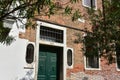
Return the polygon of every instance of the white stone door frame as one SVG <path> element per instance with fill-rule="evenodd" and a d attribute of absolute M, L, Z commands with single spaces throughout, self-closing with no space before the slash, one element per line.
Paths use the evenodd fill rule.
<path fill-rule="evenodd" d="M 38 67 L 38 63 L 39 59 L 38 61 L 39 53 L 39 44 L 42 44 L 54 46 L 63 47 L 63 80 L 66 80 L 66 73 L 67 63 L 66 65 L 67 61 L 67 57 L 66 50 L 67 49 L 66 44 L 66 28 L 61 26 L 49 23 L 41 21 L 37 21 L 36 35 L 36 45 L 35 56 L 36 60 L 34 61 L 36 61 L 35 72 L 35 80 L 37 80 Z M 54 42 L 44 41 L 40 40 L 40 26 L 44 26 L 56 29 L 63 30 L 64 31 L 63 36 L 64 37 L 63 40 L 64 38 L 63 43 L 58 43 Z"/>

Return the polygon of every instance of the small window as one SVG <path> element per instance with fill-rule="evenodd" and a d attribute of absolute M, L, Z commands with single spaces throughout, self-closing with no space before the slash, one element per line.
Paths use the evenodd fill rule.
<path fill-rule="evenodd" d="M 67 62 L 68 68 L 73 68 L 73 56 L 74 58 L 73 53 L 73 49 L 72 48 L 68 48 L 67 51 Z"/>
<path fill-rule="evenodd" d="M 97 42 L 94 41 L 95 37 L 94 39 L 94 36 L 87 34 L 84 38 L 85 45 L 84 43 L 85 47 L 84 45 L 85 50 L 85 54 L 84 52 L 85 58 L 84 56 L 85 64 L 85 68 L 88 69 L 92 70 L 96 70 L 100 69 L 100 64 L 99 66 L 100 62 L 99 55 L 99 50 Z"/>
<path fill-rule="evenodd" d="M 67 54 L 67 62 L 68 66 L 71 66 L 72 64 L 72 50 L 70 49 L 68 49 Z"/>
<path fill-rule="evenodd" d="M 116 54 L 117 64 L 117 68 L 120 69 L 120 45 L 116 44 Z"/>
<path fill-rule="evenodd" d="M 34 45 L 30 43 L 30 44 L 27 45 L 26 56 L 26 61 L 29 65 L 30 64 L 33 62 L 34 58 Z"/>
<path fill-rule="evenodd" d="M 82 0 L 83 2 L 83 6 L 91 8 L 95 8 L 96 10 L 96 0 Z"/>
<path fill-rule="evenodd" d="M 86 57 L 86 68 L 99 68 L 99 57 L 97 56 L 88 56 L 90 57 Z"/>
<path fill-rule="evenodd" d="M 118 54 L 117 52 L 117 68 L 120 69 L 120 53 Z"/>

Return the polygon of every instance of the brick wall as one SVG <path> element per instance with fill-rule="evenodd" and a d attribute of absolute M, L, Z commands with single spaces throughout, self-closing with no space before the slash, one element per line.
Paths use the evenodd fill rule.
<path fill-rule="evenodd" d="M 72 80 L 69 78 L 75 78 L 73 79 L 77 78 L 75 79 L 79 78 L 79 80 L 83 80 L 84 77 L 88 77 L 88 80 L 120 80 L 120 71 L 117 71 L 116 63 L 110 64 L 108 66 L 108 63 L 106 59 L 101 59 L 100 66 L 101 66 L 101 70 L 86 70 L 84 69 L 84 65 L 82 65 L 76 64 L 74 68 L 70 70 L 69 68 L 67 72 L 68 75 L 67 75 L 70 80 Z M 95 76 L 99 76 L 99 78 L 102 78 L 100 79 L 89 79 L 92 77 L 96 78 L 95 77 Z M 82 78 L 79 77 L 80 75 L 81 77 Z M 82 73 L 84 74 L 81 74 Z"/>
<path fill-rule="evenodd" d="M 120 72 L 116 70 L 116 65 L 115 63 L 108 65 L 106 60 L 103 58 L 101 58 L 101 63 L 100 61 L 101 69 L 102 70 L 85 70 L 84 63 L 84 57 L 82 49 L 83 48 L 83 44 L 81 43 L 77 43 L 73 42 L 78 38 L 74 35 L 77 33 L 81 34 L 82 37 L 83 32 L 81 32 L 81 31 L 68 28 L 67 29 L 67 47 L 69 47 L 73 48 L 74 52 L 74 65 L 73 69 L 67 69 L 67 77 L 70 78 L 72 73 L 75 74 L 80 73 L 80 72 L 84 73 L 84 76 L 90 76 L 88 75 L 93 76 L 100 76 L 104 77 L 102 78 L 104 80 L 119 80 L 120 78 Z M 89 31 L 91 28 L 91 26 L 89 22 L 89 19 L 88 19 L 85 7 L 82 6 L 82 2 L 80 0 L 79 3 L 74 4 L 76 5 L 70 4 L 73 8 L 79 8 L 84 19 L 85 19 L 85 23 L 84 23 L 77 21 L 72 22 L 71 17 L 71 16 L 63 14 L 53 15 L 50 16 L 50 18 L 47 16 L 36 16 L 36 18 L 42 19 L 50 22 L 59 24 L 69 26 L 74 28 L 81 29 L 83 30 L 87 28 Z M 22 33 L 20 33 L 20 37 L 23 38 L 27 39 L 31 41 L 35 41 L 36 31 L 34 29 L 28 28 L 24 34 Z M 101 9 L 101 0 L 97 0 L 97 8 L 100 9 Z M 78 80 L 82 80 L 84 79 L 80 79 Z M 80 75 L 82 74 L 77 74 Z M 98 79 L 93 79 L 96 80 Z M 102 79 L 101 78 L 100 79 L 99 80 Z M 94 80 L 92 79 L 90 79 L 92 80 Z M 64 1 L 63 2 L 64 4 Z"/>
<path fill-rule="evenodd" d="M 36 38 L 36 29 L 34 29 L 30 27 L 28 27 L 25 32 L 26 33 L 19 33 L 19 37 L 22 38 L 27 39 L 32 42 L 35 42 Z"/>

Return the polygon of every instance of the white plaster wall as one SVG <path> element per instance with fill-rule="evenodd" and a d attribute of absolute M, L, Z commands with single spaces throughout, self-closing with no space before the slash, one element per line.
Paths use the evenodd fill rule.
<path fill-rule="evenodd" d="M 33 74 L 30 69 L 25 69 L 23 68 L 27 66 L 26 60 L 25 62 L 26 52 L 26 47 L 28 43 L 28 40 L 24 39 L 20 39 L 19 36 L 19 32 L 25 32 L 25 25 L 22 25 L 25 24 L 27 21 L 27 19 L 22 19 L 20 18 L 21 21 L 18 20 L 16 21 L 13 20 L 12 23 L 10 20 L 9 22 L 9 18 L 7 21 L 4 21 L 4 27 L 12 28 L 11 29 L 11 30 L 9 34 L 9 36 L 10 36 L 14 37 L 15 41 L 10 45 L 7 46 L 0 43 L 0 80 L 23 80 L 23 79 L 27 80 L 31 80 L 28 78 L 28 79 L 24 79 L 29 76 L 25 76 L 28 74 L 28 71 L 30 75 L 32 73 L 32 76 L 33 78 L 35 73 L 33 71 Z M 17 2 L 16 1 L 17 5 L 13 4 L 12 5 L 10 8 L 12 9 L 20 4 Z M 10 15 L 17 16 L 19 15 L 17 15 L 18 11 L 15 12 Z M 34 71 L 34 69 L 31 70 Z M 21 22 L 22 20 L 22 23 Z"/>
<path fill-rule="evenodd" d="M 28 43 L 28 40 L 24 39 L 20 39 L 19 36 L 19 32 L 25 32 L 25 28 L 18 28 L 17 24 L 15 23 L 13 23 L 12 28 L 9 34 L 10 36 L 14 37 L 15 41 L 10 45 L 5 45 L 0 43 L 0 80 L 24 80 L 22 79 L 27 77 L 29 76 L 25 76 L 29 71 L 29 74 L 31 70 L 30 69 L 24 69 L 24 66 L 25 68 L 27 64 L 25 60 L 26 52 L 26 47 Z M 30 80 L 29 77 L 28 79 L 24 79 L 26 80 Z M 18 22 L 20 26 L 22 24 Z M 33 73 L 32 76 L 34 76 L 34 72 Z M 32 72 L 33 71 L 35 70 L 33 68 Z"/>
<path fill-rule="evenodd" d="M 24 67 L 26 64 L 25 60 L 25 56 L 26 48 L 27 40 L 22 39 L 18 39 L 9 46 L 4 45 L 0 44 L 0 80 L 17 80 L 17 78 L 19 78 L 25 75 Z"/>

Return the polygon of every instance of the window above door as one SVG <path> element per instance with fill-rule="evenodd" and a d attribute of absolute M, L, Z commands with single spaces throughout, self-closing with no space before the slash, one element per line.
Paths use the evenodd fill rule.
<path fill-rule="evenodd" d="M 36 35 L 38 39 L 38 42 L 42 44 L 44 44 L 56 46 L 65 46 L 66 44 L 66 28 L 62 25 L 57 24 L 53 23 L 47 22 L 38 21 L 37 24 L 38 24 L 37 35 Z"/>
<path fill-rule="evenodd" d="M 41 26 L 40 29 L 40 39 L 43 40 L 49 41 L 52 42 L 63 43 L 63 30 L 61 30 L 50 28 L 45 26 Z"/>

